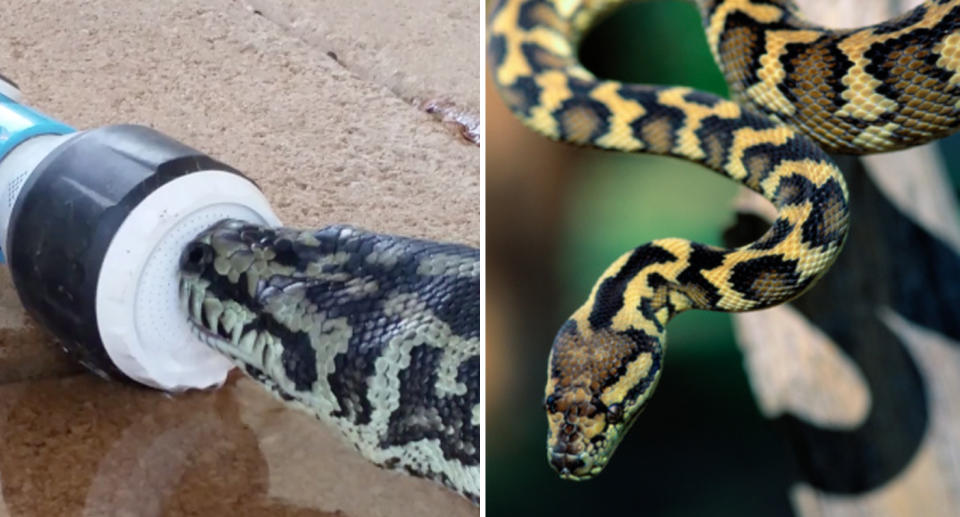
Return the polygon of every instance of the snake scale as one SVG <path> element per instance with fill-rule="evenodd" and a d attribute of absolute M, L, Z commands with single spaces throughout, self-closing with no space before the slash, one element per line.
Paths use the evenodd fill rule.
<path fill-rule="evenodd" d="M 477 504 L 479 500 L 480 434 L 479 250 L 469 247 L 373 233 L 347 226 L 334 226 L 309 231 L 265 228 L 227 219 L 203 232 L 187 246 L 181 259 L 180 298 L 196 334 L 210 346 L 231 358 L 249 375 L 287 403 L 305 410 L 339 429 L 364 457 L 379 465 L 441 482 Z"/>
<path fill-rule="evenodd" d="M 799 296 L 827 270 L 843 247 L 848 227 L 848 192 L 841 174 L 826 152 L 853 154 L 890 151 L 924 143 L 953 132 L 960 121 L 960 0 L 929 0 L 899 18 L 861 29 L 829 30 L 805 21 L 791 0 L 696 0 L 711 52 L 725 75 L 735 102 L 685 87 L 628 84 L 596 77 L 577 60 L 577 42 L 601 17 L 625 2 L 621 0 L 499 0 L 489 16 L 489 53 L 494 81 L 505 103 L 527 126 L 552 139 L 606 149 L 667 155 L 696 162 L 760 193 L 777 207 L 778 217 L 766 233 L 753 243 L 731 250 L 678 239 L 662 239 L 637 247 L 618 258 L 598 279 L 585 303 L 563 324 L 553 344 L 548 365 L 545 405 L 548 419 L 547 456 L 552 466 L 566 479 L 590 479 L 602 471 L 619 443 L 649 400 L 662 372 L 666 323 L 677 313 L 691 309 L 735 312 L 767 308 Z"/>

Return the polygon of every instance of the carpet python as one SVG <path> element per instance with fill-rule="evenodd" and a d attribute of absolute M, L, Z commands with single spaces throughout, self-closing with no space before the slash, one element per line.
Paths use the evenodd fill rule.
<path fill-rule="evenodd" d="M 181 260 L 180 297 L 196 334 L 207 344 L 234 360 L 245 372 L 285 401 L 335 426 L 364 457 L 381 466 L 435 480 L 479 503 L 480 431 L 479 250 L 465 246 L 383 235 L 345 226 L 331 226 L 318 230 L 270 229 L 227 219 L 205 231 L 188 245 Z"/>
<path fill-rule="evenodd" d="M 667 321 L 688 308 L 735 312 L 766 308 L 799 296 L 827 270 L 843 246 L 847 234 L 848 194 L 844 179 L 826 152 L 855 154 L 893 150 L 921 144 L 955 131 L 960 103 L 960 0 L 930 0 L 900 17 L 875 26 L 850 30 L 829 30 L 806 22 L 790 0 L 696 0 L 709 46 L 738 103 L 685 87 L 630 84 L 595 77 L 577 60 L 577 45 L 584 33 L 625 0 L 499 0 L 489 17 L 489 53 L 494 81 L 505 103 L 527 126 L 552 139 L 607 149 L 668 155 L 699 163 L 762 194 L 776 206 L 779 217 L 757 241 L 736 249 L 725 249 L 679 239 L 664 239 L 645 244 L 619 257 L 599 278 L 585 303 L 562 325 L 550 352 L 545 402 L 548 420 L 547 459 L 565 479 L 588 479 L 600 473 L 650 397 L 661 375 Z"/>

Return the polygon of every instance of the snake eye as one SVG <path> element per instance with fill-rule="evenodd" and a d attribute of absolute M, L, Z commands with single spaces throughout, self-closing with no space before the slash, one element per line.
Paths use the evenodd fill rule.
<path fill-rule="evenodd" d="M 547 396 L 544 402 L 544 407 L 547 411 L 554 412 L 556 409 L 556 396 L 552 394 Z"/>
<path fill-rule="evenodd" d="M 622 420 L 623 414 L 622 404 L 617 403 L 610 405 L 607 409 L 607 416 L 606 418 L 608 423 L 613 424 L 619 423 Z"/>
<path fill-rule="evenodd" d="M 193 242 L 188 245 L 181 257 L 181 269 L 195 273 L 201 273 L 206 265 L 213 261 L 214 251 L 210 245 L 200 242 Z"/>

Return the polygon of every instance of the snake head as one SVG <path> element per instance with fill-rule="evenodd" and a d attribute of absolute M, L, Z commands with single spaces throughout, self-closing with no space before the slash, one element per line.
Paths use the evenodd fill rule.
<path fill-rule="evenodd" d="M 275 234 L 273 230 L 261 228 L 238 221 L 224 220 L 205 230 L 186 245 L 180 259 L 180 300 L 195 331 L 205 342 L 239 343 L 242 339 L 255 340 L 262 325 L 255 309 L 259 307 L 259 296 L 263 288 L 264 272 L 279 246 L 265 246 Z"/>
<path fill-rule="evenodd" d="M 606 465 L 621 440 L 643 409 L 659 378 L 662 352 L 662 335 L 651 335 L 633 328 L 617 331 L 610 328 L 590 329 L 588 324 L 578 324 L 577 319 L 571 319 L 562 327 L 553 344 L 545 402 L 549 428 L 547 450 L 549 462 L 565 480 L 587 480 L 599 474 Z"/>

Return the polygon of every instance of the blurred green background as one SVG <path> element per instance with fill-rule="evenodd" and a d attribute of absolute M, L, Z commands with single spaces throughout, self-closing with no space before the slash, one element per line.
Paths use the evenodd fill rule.
<path fill-rule="evenodd" d="M 576 483 L 560 480 L 546 463 L 546 421 L 541 407 L 548 351 L 556 330 L 584 299 L 599 274 L 620 254 L 651 239 L 676 236 L 719 245 L 722 230 L 733 223 L 731 201 L 740 187 L 708 170 L 674 159 L 576 149 L 548 142 L 526 130 L 511 118 L 488 83 L 487 146 L 487 396 L 486 502 L 489 515 L 569 515 L 622 512 L 626 515 L 687 516 L 793 515 L 789 498 L 793 477 L 792 454 L 782 436 L 758 414 L 727 315 L 697 311 L 683 314 L 670 324 L 663 379 L 651 403 L 624 441 L 609 466 L 595 481 Z M 696 8 L 683 2 L 659 1 L 630 5 L 603 22 L 584 40 L 580 58 L 595 74 L 631 82 L 687 85 L 726 96 L 726 86 L 709 53 Z M 960 160 L 956 136 L 939 144 L 950 162 Z M 953 166 L 954 184 L 960 167 Z"/>

